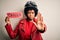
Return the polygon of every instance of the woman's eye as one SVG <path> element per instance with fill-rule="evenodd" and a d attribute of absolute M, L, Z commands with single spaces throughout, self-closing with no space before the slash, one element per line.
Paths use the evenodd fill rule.
<path fill-rule="evenodd" d="M 33 12 L 32 14 L 34 14 Z"/>

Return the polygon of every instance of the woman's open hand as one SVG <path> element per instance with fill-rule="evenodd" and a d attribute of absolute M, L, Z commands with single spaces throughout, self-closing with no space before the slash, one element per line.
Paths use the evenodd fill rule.
<path fill-rule="evenodd" d="M 43 18 L 40 13 L 38 13 L 37 18 L 37 23 L 33 21 L 33 22 L 39 31 L 40 30 L 44 30 L 44 27 Z"/>

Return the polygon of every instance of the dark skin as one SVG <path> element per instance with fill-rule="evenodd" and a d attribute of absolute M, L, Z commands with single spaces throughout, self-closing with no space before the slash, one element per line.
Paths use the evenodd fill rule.
<path fill-rule="evenodd" d="M 36 23 L 32 20 L 35 18 L 35 14 L 34 10 L 29 10 L 27 15 L 29 20 L 30 21 L 34 23 L 38 30 L 44 30 L 44 27 L 43 18 L 40 13 L 38 13 L 37 18 L 37 23 Z"/>
<path fill-rule="evenodd" d="M 36 23 L 32 20 L 35 18 L 35 14 L 34 10 L 28 10 L 27 17 L 28 15 L 27 20 L 34 23 L 38 30 L 44 30 L 44 25 L 43 18 L 40 13 L 38 13 L 37 18 L 37 23 Z M 7 17 L 6 16 L 5 21 L 7 24 L 10 24 L 10 19 L 11 18 Z"/>

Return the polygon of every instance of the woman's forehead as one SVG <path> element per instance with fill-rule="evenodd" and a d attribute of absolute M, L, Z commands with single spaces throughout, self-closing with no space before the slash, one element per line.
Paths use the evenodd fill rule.
<path fill-rule="evenodd" d="M 28 12 L 34 12 L 34 10 L 28 10 Z"/>

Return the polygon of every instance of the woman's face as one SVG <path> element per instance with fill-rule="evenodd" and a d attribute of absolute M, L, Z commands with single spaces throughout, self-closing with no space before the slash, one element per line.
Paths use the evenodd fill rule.
<path fill-rule="evenodd" d="M 28 10 L 27 17 L 28 15 L 28 18 L 32 20 L 35 16 L 35 11 L 33 10 Z"/>

